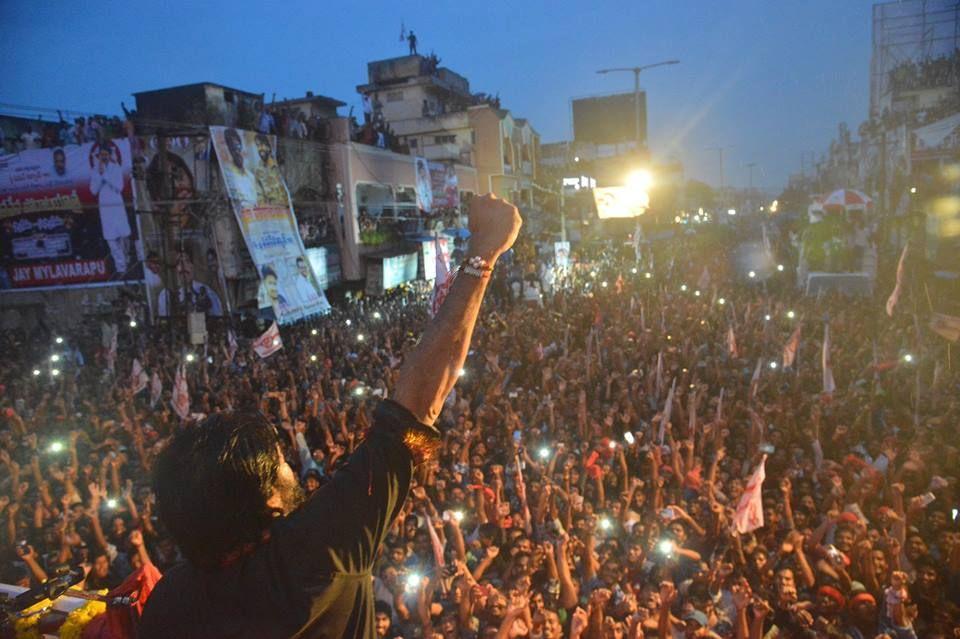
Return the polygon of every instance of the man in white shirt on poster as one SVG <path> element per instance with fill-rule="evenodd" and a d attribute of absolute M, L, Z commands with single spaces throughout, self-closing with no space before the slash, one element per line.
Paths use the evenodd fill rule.
<path fill-rule="evenodd" d="M 122 170 L 118 163 L 113 162 L 110 148 L 102 145 L 98 152 L 98 160 L 91 172 L 90 183 L 90 192 L 98 198 L 100 219 L 103 237 L 107 241 L 114 264 L 114 272 L 116 276 L 123 276 L 128 269 L 128 257 L 130 250 L 131 229 L 122 196 L 123 184 Z"/>

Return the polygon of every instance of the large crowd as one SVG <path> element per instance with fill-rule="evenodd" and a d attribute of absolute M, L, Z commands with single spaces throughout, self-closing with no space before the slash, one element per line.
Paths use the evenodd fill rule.
<path fill-rule="evenodd" d="M 413 638 L 821 637 L 862 639 L 953 637 L 960 622 L 960 528 L 957 520 L 960 405 L 957 375 L 939 361 L 934 341 L 918 343 L 912 315 L 884 316 L 881 299 L 802 298 L 783 280 L 749 281 L 732 270 L 725 243 L 689 235 L 647 250 L 638 263 L 632 250 L 582 251 L 571 269 L 535 269 L 536 251 L 527 243 L 498 265 L 462 375 L 439 420 L 444 439 L 437 458 L 421 467 L 374 570 L 378 636 Z M 0 580 L 26 585 L 44 580 L 60 564 L 83 565 L 87 589 L 110 588 L 146 562 L 164 571 L 181 559 L 155 512 L 150 476 L 157 452 L 174 431 L 217 411 L 257 407 L 276 424 L 285 453 L 309 494 L 324 484 L 362 439 L 376 401 L 391 394 L 404 353 L 416 342 L 427 319 L 423 295 L 399 290 L 384 299 L 349 301 L 326 317 L 282 329 L 283 349 L 262 360 L 242 340 L 235 352 L 225 333 L 215 330 L 206 349 L 120 318 L 116 356 L 97 328 L 68 330 L 36 326 L 0 335 L 0 513 L 3 560 Z M 741 533 L 734 532 L 738 506 L 758 465 L 765 464 L 761 519 Z M 824 322 L 830 324 L 836 392 L 822 393 L 821 342 Z M 171 408 L 171 388 L 181 365 L 189 387 L 191 416 L 181 421 Z M 136 393 L 130 373 L 134 357 L 164 388 L 154 403 L 152 384 Z M 785 370 L 781 350 L 799 322 L 803 324 L 797 361 Z"/>

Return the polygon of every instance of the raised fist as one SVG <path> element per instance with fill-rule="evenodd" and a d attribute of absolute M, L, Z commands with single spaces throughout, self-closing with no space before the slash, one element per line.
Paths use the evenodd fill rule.
<path fill-rule="evenodd" d="M 480 256 L 491 263 L 512 246 L 522 224 L 522 220 L 516 207 L 506 201 L 490 194 L 472 198 L 470 203 L 469 220 L 469 229 L 471 233 L 469 256 Z"/>

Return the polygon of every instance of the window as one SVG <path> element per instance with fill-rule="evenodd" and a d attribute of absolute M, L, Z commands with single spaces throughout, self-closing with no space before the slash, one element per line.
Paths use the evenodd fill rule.
<path fill-rule="evenodd" d="M 227 103 L 233 103 L 235 99 L 235 96 L 234 92 L 230 91 L 224 91 L 224 101 Z"/>
<path fill-rule="evenodd" d="M 417 139 L 413 138 L 409 138 L 411 139 L 408 139 L 408 145 L 411 149 L 415 149 L 418 147 L 418 143 Z"/>
<path fill-rule="evenodd" d="M 396 91 L 391 91 L 386 94 L 386 102 L 398 102 L 403 100 L 403 90 L 398 90 Z"/>
<path fill-rule="evenodd" d="M 471 144 L 476 144 L 477 142 L 477 134 L 476 130 L 471 129 Z"/>
<path fill-rule="evenodd" d="M 456 142 L 456 135 L 441 135 L 439 136 L 434 136 L 434 143 L 439 145 L 440 144 L 451 144 Z"/>

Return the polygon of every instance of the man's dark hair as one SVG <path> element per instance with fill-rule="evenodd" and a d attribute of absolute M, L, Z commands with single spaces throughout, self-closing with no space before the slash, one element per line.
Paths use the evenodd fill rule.
<path fill-rule="evenodd" d="M 275 271 L 272 267 L 268 266 L 264 266 L 261 271 L 261 278 L 265 279 L 265 278 L 269 276 L 273 276 L 274 278 L 279 279 Z"/>
<path fill-rule="evenodd" d="M 237 144 L 242 146 L 241 138 L 238 132 L 235 128 L 227 128 L 224 132 L 224 138 L 226 142 L 234 141 Z"/>
<path fill-rule="evenodd" d="M 160 517 L 186 558 L 197 567 L 208 569 L 217 568 L 228 555 L 241 549 L 244 544 L 260 542 L 273 517 L 273 512 L 266 504 L 278 483 L 279 472 L 282 461 L 278 453 L 276 432 L 260 413 L 231 413 L 214 414 L 197 425 L 180 431 L 159 456 L 154 478 Z"/>

